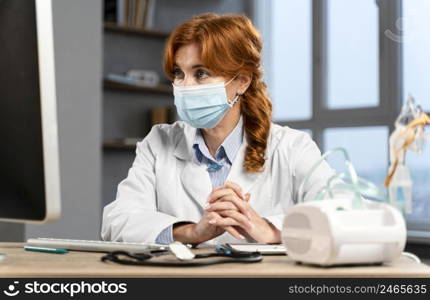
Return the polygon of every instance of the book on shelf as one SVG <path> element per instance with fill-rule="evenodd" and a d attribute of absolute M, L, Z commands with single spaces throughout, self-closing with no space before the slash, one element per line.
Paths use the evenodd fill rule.
<path fill-rule="evenodd" d="M 116 20 L 113 22 L 118 24 L 116 25 L 124 26 L 126 22 L 126 13 L 124 4 L 124 0 L 113 0 L 116 1 Z"/>
<path fill-rule="evenodd" d="M 135 16 L 136 16 L 135 24 L 134 26 L 139 28 L 143 28 L 145 23 L 144 24 L 145 20 L 144 20 L 146 13 L 147 5 L 147 1 L 138 1 L 136 4 L 136 12 Z"/>
<path fill-rule="evenodd" d="M 107 22 L 117 22 L 117 0 L 105 0 L 104 3 L 104 20 Z"/>
<path fill-rule="evenodd" d="M 156 3 L 156 0 L 147 0 L 147 7 L 145 21 L 145 29 L 153 29 L 154 25 L 154 19 Z"/>
<path fill-rule="evenodd" d="M 118 138 L 106 139 L 104 142 L 105 146 L 118 147 L 131 147 L 136 146 L 136 145 L 139 141 L 143 140 L 143 137 L 136 137 L 134 138 L 129 137 L 125 138 Z"/>
<path fill-rule="evenodd" d="M 149 121 L 150 125 L 149 130 L 153 126 L 159 124 L 170 124 L 176 121 L 176 109 L 172 106 L 157 106 L 159 107 L 154 107 L 150 109 L 149 114 Z M 142 141 L 144 137 L 126 137 L 124 138 L 117 138 L 105 139 L 103 143 L 105 148 L 120 149 L 125 149 L 134 148 L 138 142 Z"/>
<path fill-rule="evenodd" d="M 173 123 L 176 119 L 176 111 L 174 107 L 170 106 L 158 106 L 160 107 L 155 107 L 151 108 L 150 112 L 150 116 L 151 128 L 153 125 L 160 124 L 169 124 Z"/>
<path fill-rule="evenodd" d="M 156 0 L 104 0 L 104 12 L 105 10 L 104 19 L 107 22 L 111 22 L 115 23 L 120 26 L 124 26 L 137 28 L 144 29 L 151 29 L 153 28 L 155 8 L 156 4 Z"/>
<path fill-rule="evenodd" d="M 140 87 L 157 87 L 159 82 L 158 76 L 157 78 L 152 78 L 156 75 L 154 72 L 150 73 L 147 70 L 148 74 L 141 72 L 141 76 L 134 75 L 134 76 L 125 75 L 112 73 L 107 74 L 106 79 L 113 82 L 121 83 Z M 148 77 L 143 76 L 146 74 L 147 76 Z M 138 71 L 132 70 L 133 71 L 137 72 Z M 150 76 L 148 75 L 152 75 L 152 77 Z"/>

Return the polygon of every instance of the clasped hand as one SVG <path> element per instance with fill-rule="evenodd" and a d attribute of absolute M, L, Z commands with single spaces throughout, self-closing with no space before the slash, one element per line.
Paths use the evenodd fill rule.
<path fill-rule="evenodd" d="M 257 242 L 266 243 L 276 243 L 280 242 L 280 232 L 275 226 L 265 219 L 261 217 L 251 206 L 249 202 L 251 194 L 243 194 L 241 188 L 236 184 L 231 182 L 227 182 L 222 186 L 215 188 L 208 197 L 208 204 L 205 210 L 205 216 L 208 220 L 208 224 L 220 229 L 229 233 L 237 239 L 251 239 Z"/>

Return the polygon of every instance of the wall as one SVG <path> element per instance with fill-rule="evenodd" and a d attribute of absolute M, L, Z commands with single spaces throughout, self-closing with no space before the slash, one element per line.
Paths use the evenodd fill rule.
<path fill-rule="evenodd" d="M 62 218 L 57 222 L 41 225 L 26 225 L 7 223 L 0 223 L 0 233 L 3 241 L 17 241 L 32 237 L 47 237 L 85 239 L 99 239 L 102 209 L 104 205 L 114 200 L 117 184 L 125 177 L 134 157 L 134 153 L 126 152 L 105 151 L 103 161 L 103 197 L 101 196 L 102 158 L 102 106 L 103 108 L 103 138 L 143 136 L 146 132 L 147 114 L 149 108 L 158 104 L 172 103 L 172 97 L 167 95 L 150 95 L 126 94 L 113 91 L 105 92 L 101 102 L 102 62 L 104 60 L 104 74 L 111 72 L 122 72 L 132 67 L 151 67 L 161 73 L 161 59 L 164 43 L 153 39 L 141 39 L 137 37 L 127 37 L 116 34 L 106 34 L 104 45 L 102 30 L 102 0 L 53 0 L 54 35 L 59 123 L 61 188 L 62 194 Z M 155 18 L 155 30 L 169 31 L 191 16 L 205 12 L 250 14 L 252 0 L 196 0 L 178 1 L 158 0 Z"/>
<path fill-rule="evenodd" d="M 173 95 L 168 94 L 142 93 L 127 92 L 109 89 L 104 91 L 103 108 L 103 135 L 105 139 L 110 139 L 126 137 L 143 138 L 149 130 L 149 123 L 148 119 L 150 107 L 173 105 Z M 104 74 L 113 73 L 124 73 L 131 68 L 155 70 L 162 75 L 162 58 L 165 41 L 160 38 L 149 37 L 112 32 L 106 32 L 104 36 Z M 169 32 L 177 26 L 192 16 L 207 12 L 224 13 L 239 13 L 252 15 L 252 0 L 187 0 L 181 1 L 157 0 L 154 17 L 154 29 L 165 32 Z M 105 149 L 103 155 L 103 206 L 115 199 L 118 182 L 125 178 L 135 156 L 134 151 L 129 149 L 116 150 Z M 168 84 L 167 79 L 162 76 L 162 81 Z"/>
<path fill-rule="evenodd" d="M 62 193 L 62 216 L 59 221 L 44 225 L 26 225 L 25 237 L 48 237 L 86 239 L 99 239 L 101 216 L 101 151 L 100 147 L 101 139 L 101 87 L 102 55 L 102 5 L 101 0 L 53 0 L 54 37 L 57 84 L 59 135 L 61 185 Z"/>

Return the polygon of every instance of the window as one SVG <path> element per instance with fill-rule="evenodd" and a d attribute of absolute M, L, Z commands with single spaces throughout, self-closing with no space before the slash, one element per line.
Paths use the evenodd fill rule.
<path fill-rule="evenodd" d="M 261 27 L 265 40 L 265 48 L 271 55 L 265 54 L 269 88 L 274 102 L 274 118 L 277 123 L 299 129 L 308 129 L 323 152 L 339 146 L 346 148 L 359 175 L 381 186 L 387 174 L 389 161 L 388 140 L 402 105 L 409 93 L 430 113 L 430 85 L 427 79 L 430 75 L 430 36 L 428 32 L 430 25 L 430 0 L 316 0 L 312 1 L 290 0 L 275 0 L 270 2 L 270 14 L 265 13 L 267 21 Z M 406 216 L 409 237 L 419 237 L 418 241 L 430 241 L 430 165 L 430 142 L 421 156 L 411 153 L 406 156 L 406 163 L 410 168 L 413 181 L 413 213 Z M 328 161 L 337 169 L 342 168 L 340 157 L 332 156 Z"/>
<path fill-rule="evenodd" d="M 429 57 L 430 49 L 430 36 L 429 32 L 430 26 L 430 1 L 426 0 L 408 0 L 403 2 L 403 50 L 404 56 L 403 60 L 404 90 L 404 94 L 403 99 L 405 100 L 410 93 L 422 105 L 425 110 L 430 111 L 430 86 L 428 78 L 430 78 L 430 61 Z"/>
<path fill-rule="evenodd" d="M 424 148 L 424 152 L 419 155 L 413 152 L 409 152 L 406 156 L 406 163 L 410 170 L 413 183 L 413 200 L 412 213 L 409 219 L 418 221 L 427 220 L 430 218 L 430 169 L 430 145 Z"/>
<path fill-rule="evenodd" d="M 378 10 L 375 0 L 327 0 L 327 78 L 328 82 L 327 89 L 328 93 L 327 97 L 329 108 L 343 108 L 356 107 L 377 106 L 379 101 L 378 88 Z"/>
<path fill-rule="evenodd" d="M 286 120 L 309 119 L 311 116 L 311 109 L 312 91 L 311 86 L 312 72 L 311 17 L 311 0 L 273 0 L 271 4 L 273 16 L 271 19 L 272 27 L 271 45 L 272 53 L 271 59 L 272 73 L 278 75 L 273 77 L 272 83 L 269 87 L 273 101 L 275 120 Z"/>
<path fill-rule="evenodd" d="M 429 12 L 430 14 L 430 1 L 426 0 L 408 0 L 402 2 L 403 15 L 401 19 L 403 24 L 403 36 L 399 43 L 403 46 L 403 100 L 406 101 L 408 94 L 412 95 L 419 104 L 429 113 L 430 109 L 430 86 L 428 78 L 430 78 L 430 61 L 428 56 L 430 52 L 430 36 L 428 32 L 430 25 Z M 412 214 L 408 217 L 411 228 L 416 228 L 420 230 L 430 230 L 430 156 L 429 141 L 420 156 L 412 152 L 408 152 L 405 160 L 410 169 L 413 182 L 413 209 Z"/>
<path fill-rule="evenodd" d="M 325 147 L 324 152 L 338 147 L 342 147 L 346 149 L 359 177 L 361 177 L 371 181 L 381 187 L 387 174 L 388 162 L 388 128 L 380 126 L 378 127 L 355 127 L 333 128 L 324 130 L 324 143 Z M 328 157 L 328 161 L 332 167 L 339 171 L 344 171 L 344 161 L 342 156 L 333 154 L 332 156 Z"/>

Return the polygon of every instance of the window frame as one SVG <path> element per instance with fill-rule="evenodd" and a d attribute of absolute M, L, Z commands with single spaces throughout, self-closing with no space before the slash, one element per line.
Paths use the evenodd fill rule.
<path fill-rule="evenodd" d="M 387 126 L 391 135 L 394 128 L 394 123 L 401 110 L 403 103 L 403 44 L 386 37 L 387 29 L 401 36 L 402 32 L 396 27 L 396 21 L 402 17 L 402 0 L 377 0 L 379 23 L 378 33 L 379 39 L 379 102 L 378 106 L 340 109 L 329 109 L 327 103 L 327 54 L 327 0 L 312 0 L 312 6 L 312 117 L 307 120 L 285 120 L 277 121 L 278 124 L 298 129 L 312 129 L 313 138 L 320 148 L 324 150 L 324 130 L 329 128 L 344 127 Z M 254 0 L 253 17 L 262 34 L 265 47 L 263 54 L 265 80 L 270 87 L 272 76 L 269 56 L 271 51 L 270 38 L 271 32 L 270 28 L 271 8 L 270 1 L 264 1 Z M 408 234 L 408 242 L 430 243 L 430 222 L 407 220 Z"/>

